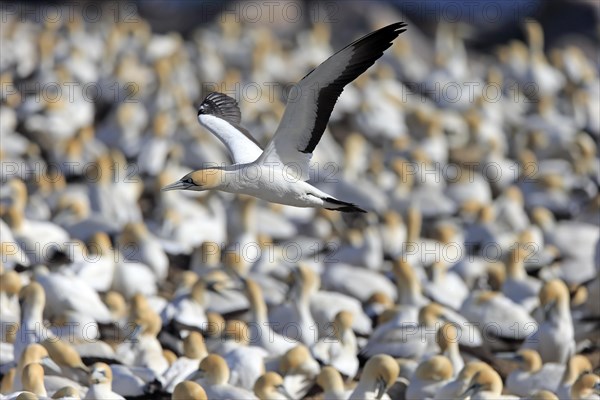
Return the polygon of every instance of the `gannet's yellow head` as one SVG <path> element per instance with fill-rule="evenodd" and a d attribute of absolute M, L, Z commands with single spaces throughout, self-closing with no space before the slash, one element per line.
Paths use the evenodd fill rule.
<path fill-rule="evenodd" d="M 92 365 L 92 371 L 90 375 L 90 385 L 101 384 L 112 384 L 112 371 L 109 365 L 99 362 Z"/>
<path fill-rule="evenodd" d="M 288 394 L 286 389 L 284 385 L 284 380 L 278 373 L 270 371 L 262 375 L 255 383 L 253 388 L 255 393 L 258 397 L 262 399 L 273 398 L 281 398 L 281 397 L 290 399 L 293 397 Z"/>
<path fill-rule="evenodd" d="M 206 168 L 191 172 L 183 177 L 178 181 L 166 186 L 161 189 L 162 191 L 179 190 L 188 190 L 201 191 L 221 188 L 225 183 L 224 177 L 225 179 L 224 170 L 217 168 Z"/>
<path fill-rule="evenodd" d="M 216 354 L 210 354 L 200 362 L 198 373 L 201 378 L 205 378 L 210 385 L 222 385 L 228 382 L 230 373 L 229 367 L 224 359 L 220 356 Z"/>
<path fill-rule="evenodd" d="M 591 398 L 595 394 L 600 394 L 600 376 L 591 373 L 580 376 L 571 388 L 571 397 L 576 399 Z"/>
<path fill-rule="evenodd" d="M 367 362 L 363 370 L 363 373 L 360 379 L 361 382 L 368 382 L 374 385 L 377 391 L 377 398 L 380 399 L 383 395 L 395 382 L 400 372 L 400 368 L 397 362 L 390 355 L 380 354 L 370 358 Z"/>
<path fill-rule="evenodd" d="M 527 372 L 531 372 L 532 373 L 536 372 L 542 368 L 542 360 L 540 354 L 536 351 L 532 349 L 524 349 L 519 351 L 513 359 L 515 361 L 519 363 L 519 368 Z"/>
<path fill-rule="evenodd" d="M 472 378 L 468 388 L 461 396 L 462 399 L 468 396 L 471 396 L 482 391 L 488 391 L 495 395 L 499 395 L 503 389 L 503 385 L 501 377 L 499 376 L 497 372 L 490 368 L 484 368 L 476 373 Z"/>
<path fill-rule="evenodd" d="M 205 391 L 198 383 L 191 381 L 183 381 L 178 383 L 174 389 L 172 397 L 173 400 L 204 400 L 208 399 Z"/>
<path fill-rule="evenodd" d="M 334 391 L 332 390 L 340 391 L 344 391 L 344 384 L 342 378 L 340 374 L 334 367 L 330 366 L 324 366 L 317 377 L 316 383 L 322 388 L 327 391 Z"/>
<path fill-rule="evenodd" d="M 203 335 L 198 332 L 192 331 L 183 341 L 183 353 L 185 357 L 192 359 L 202 359 L 208 355 Z"/>
<path fill-rule="evenodd" d="M 415 373 L 415 377 L 422 380 L 444 381 L 450 379 L 453 374 L 453 370 L 451 362 L 446 356 L 436 355 L 429 359 L 420 363 Z"/>

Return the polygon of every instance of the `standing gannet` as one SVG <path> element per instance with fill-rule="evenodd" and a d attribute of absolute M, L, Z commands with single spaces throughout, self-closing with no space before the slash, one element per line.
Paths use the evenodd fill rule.
<path fill-rule="evenodd" d="M 350 311 L 342 311 L 338 312 L 332 324 L 333 332 L 328 336 L 320 339 L 311 349 L 313 356 L 321 363 L 335 367 L 339 372 L 352 379 L 357 373 L 359 366 L 359 362 L 356 355 L 358 350 L 356 337 L 352 329 L 353 315 Z"/>
<path fill-rule="evenodd" d="M 366 212 L 355 205 L 339 200 L 323 192 L 306 182 L 309 177 L 309 162 L 313 152 L 322 136 L 336 101 L 346 85 L 367 70 L 405 29 L 406 24 L 399 22 L 380 29 L 361 38 L 342 49 L 305 76 L 296 87 L 296 95 L 289 101 L 280 123 L 273 138 L 263 152 L 252 137 L 239 128 L 241 114 L 234 99 L 219 93 L 210 93 L 200 107 L 198 113 L 198 120 L 221 140 L 230 150 L 234 164 L 229 166 L 206 168 L 191 172 L 173 184 L 166 186 L 161 190 L 191 190 L 200 191 L 212 189 L 250 195 L 272 202 L 301 207 L 320 207 L 347 212 Z"/>
<path fill-rule="evenodd" d="M 565 283 L 559 279 L 554 279 L 545 283 L 539 294 L 540 304 L 544 312 L 544 321 L 541 322 L 537 330 L 527 337 L 521 348 L 522 349 L 533 349 L 538 351 L 544 363 L 552 362 L 564 364 L 568 361 L 569 355 L 574 353 L 575 347 L 573 319 L 571 315 L 569 291 Z"/>
<path fill-rule="evenodd" d="M 250 344 L 254 346 L 259 346 L 263 348 L 273 355 L 278 356 L 295 347 L 297 343 L 296 341 L 276 333 L 269 322 L 267 311 L 267 307 L 260 287 L 257 283 L 250 279 L 245 279 L 243 282 L 245 292 L 248 298 L 250 305 L 250 316 L 248 325 L 250 329 Z"/>
<path fill-rule="evenodd" d="M 261 376 L 254 385 L 253 389 L 256 396 L 263 400 L 288 400 L 292 398 L 287 392 L 283 383 L 283 378 L 275 372 L 270 371 Z"/>
<path fill-rule="evenodd" d="M 167 360 L 163 356 L 163 351 L 162 346 L 157 337 L 161 329 L 162 323 L 161 319 L 158 314 L 149 309 L 135 321 L 141 332 L 133 334 L 135 339 L 131 341 L 126 341 L 118 346 L 116 350 L 118 355 L 125 361 L 127 365 L 140 368 L 145 368 L 157 376 L 161 376 L 169 367 Z"/>
<path fill-rule="evenodd" d="M 460 353 L 458 341 L 459 333 L 456 327 L 451 323 L 445 322 L 436 334 L 436 342 L 440 348 L 442 355 L 449 359 L 453 370 L 453 378 L 464 368 L 464 361 Z"/>
<path fill-rule="evenodd" d="M 220 356 L 216 354 L 210 354 L 201 361 L 197 372 L 194 376 L 205 390 L 209 399 L 246 399 L 251 400 L 256 399 L 252 392 L 232 385 L 228 383 L 230 375 L 230 370 L 225 360 Z"/>
<path fill-rule="evenodd" d="M 256 380 L 265 373 L 265 368 L 264 359 L 270 355 L 263 347 L 251 346 L 248 344 L 250 339 L 248 326 L 245 322 L 237 320 L 228 320 L 225 325 L 224 336 L 220 337 L 221 346 L 218 353 L 222 355 L 230 368 L 230 375 L 229 384 L 249 390 L 253 390 Z"/>
<path fill-rule="evenodd" d="M 433 397 L 437 392 L 441 388 L 451 381 L 453 373 L 452 363 L 446 356 L 436 355 L 420 363 L 408 385 L 405 397 L 408 400 L 416 400 Z"/>
<path fill-rule="evenodd" d="M 468 390 L 472 379 L 479 371 L 492 368 L 486 363 L 481 361 L 472 361 L 465 365 L 460 371 L 455 379 L 438 388 L 433 398 L 436 399 L 446 399 L 457 398 Z"/>
<path fill-rule="evenodd" d="M 350 400 L 359 399 L 390 399 L 386 392 L 395 382 L 399 374 L 399 365 L 390 355 L 380 354 L 370 358 L 366 364 L 358 384 L 350 396 Z"/>
<path fill-rule="evenodd" d="M 191 374 L 196 371 L 201 360 L 205 358 L 208 354 L 203 336 L 198 332 L 192 331 L 183 341 L 183 355 L 173 362 L 163 374 L 162 377 L 165 382 L 164 387 L 166 391 L 175 393 L 176 387 L 182 382 Z"/>
<path fill-rule="evenodd" d="M 320 365 L 312 356 L 308 348 L 302 344 L 298 344 L 293 348 L 289 350 L 278 359 L 278 366 L 274 369 L 272 363 L 266 364 L 266 370 L 271 370 L 275 369 L 284 379 L 284 386 L 293 399 L 304 398 L 310 390 L 316 379 L 320 371 Z"/>
<path fill-rule="evenodd" d="M 556 391 L 557 396 L 561 399 L 569 399 L 572 386 L 582 374 L 591 372 L 593 369 L 592 365 L 588 358 L 582 355 L 573 355 L 568 362 L 565 371 Z"/>
<path fill-rule="evenodd" d="M 347 395 L 341 375 L 333 366 L 324 366 L 317 377 L 316 383 L 323 389 L 322 400 L 346 400 Z"/>
<path fill-rule="evenodd" d="M 38 282 L 31 282 L 30 284 L 22 288 L 19 293 L 19 297 L 22 302 L 21 309 L 21 321 L 15 337 L 14 350 L 14 360 L 19 360 L 22 354 L 29 345 L 33 343 L 38 343 L 47 338 L 53 337 L 53 334 L 48 330 L 43 328 L 43 313 L 46 302 L 46 296 L 43 288 Z"/>
<path fill-rule="evenodd" d="M 111 399 L 120 400 L 125 398 L 112 391 L 112 381 L 113 377 L 111 367 L 104 363 L 95 363 L 92 367 L 92 371 L 90 377 L 90 387 L 84 399 Z"/>
<path fill-rule="evenodd" d="M 540 356 L 537 351 L 530 349 L 523 349 L 510 359 L 518 364 L 517 368 L 508 375 L 505 382 L 505 392 L 524 397 L 532 395 L 542 389 L 555 392 L 565 371 L 565 365 L 550 362 L 543 364 Z"/>
<path fill-rule="evenodd" d="M 459 398 L 469 398 L 472 400 L 490 400 L 513 399 L 520 399 L 516 396 L 506 395 L 502 395 L 503 389 L 502 379 L 496 371 L 491 368 L 487 368 L 479 371 L 472 377 L 469 387 Z"/>
<path fill-rule="evenodd" d="M 318 331 L 314 329 L 316 325 L 311 313 L 311 301 L 313 294 L 319 290 L 320 285 L 320 281 L 319 277 L 312 268 L 306 265 L 301 265 L 296 268 L 292 268 L 289 278 L 293 282 L 286 297 L 290 304 L 285 304 L 277 308 L 269 314 L 269 319 L 277 322 L 281 325 L 275 328 L 275 330 L 309 346 L 313 346 L 318 339 Z"/>
<path fill-rule="evenodd" d="M 19 293 L 23 285 L 20 277 L 17 272 L 9 270 L 0 273 L 0 337 L 2 342 L 7 343 L 8 332 L 15 328 L 19 324 L 21 316 L 21 307 L 19 303 Z M 8 363 L 12 361 L 9 355 L 4 356 L 4 353 L 2 359 L 2 364 Z"/>

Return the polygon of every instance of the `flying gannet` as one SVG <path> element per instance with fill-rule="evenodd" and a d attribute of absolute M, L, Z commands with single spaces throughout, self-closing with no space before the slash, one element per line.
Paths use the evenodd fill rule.
<path fill-rule="evenodd" d="M 272 202 L 299 207 L 317 207 L 346 212 L 367 212 L 353 204 L 336 199 L 306 182 L 309 178 L 309 162 L 313 152 L 322 136 L 334 106 L 344 87 L 368 69 L 405 29 L 406 23 L 398 22 L 382 28 L 359 39 L 340 50 L 306 75 L 293 89 L 281 121 L 273 137 L 264 150 L 250 134 L 239 126 L 241 114 L 236 101 L 229 96 L 216 92 L 210 93 L 199 107 L 198 121 L 220 139 L 229 148 L 234 164 L 228 166 L 210 167 L 191 172 L 175 183 L 165 186 L 161 190 L 188 190 L 201 191 L 214 189 L 232 193 L 246 194 Z"/>

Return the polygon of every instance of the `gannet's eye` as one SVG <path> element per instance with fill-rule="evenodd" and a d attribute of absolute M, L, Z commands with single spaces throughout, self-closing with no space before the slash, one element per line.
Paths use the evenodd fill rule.
<path fill-rule="evenodd" d="M 183 183 L 190 184 L 194 184 L 194 182 L 192 178 L 185 178 L 187 179 L 183 180 Z"/>

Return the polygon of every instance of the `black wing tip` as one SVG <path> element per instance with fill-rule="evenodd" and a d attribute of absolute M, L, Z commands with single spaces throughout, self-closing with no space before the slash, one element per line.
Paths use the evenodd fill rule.
<path fill-rule="evenodd" d="M 344 206 L 337 208 L 326 208 L 327 210 L 343 212 L 352 212 L 357 213 L 355 212 L 364 213 L 368 213 L 365 210 L 358 207 L 354 205 L 350 205 L 352 206 Z"/>
<path fill-rule="evenodd" d="M 402 29 L 402 32 L 405 31 L 408 25 L 404 22 L 403 21 L 400 21 L 393 23 L 379 29 L 392 29 L 395 31 Z"/>
<path fill-rule="evenodd" d="M 362 37 L 354 42 L 359 42 L 369 36 L 374 35 L 379 35 L 391 33 L 396 37 L 407 30 L 408 25 L 404 22 L 396 22 L 378 29 Z"/>
<path fill-rule="evenodd" d="M 404 22 L 397 22 L 391 24 L 372 32 L 372 35 L 379 36 L 390 35 L 389 39 L 390 43 L 401 34 L 407 30 L 407 24 Z M 366 38 L 371 35 L 366 35 L 366 36 L 356 41 L 357 44 L 359 42 Z"/>
<path fill-rule="evenodd" d="M 298 149 L 301 153 L 308 154 L 312 154 L 320 140 L 327 124 L 332 110 L 344 86 L 363 73 L 379 59 L 390 46 L 391 48 L 393 42 L 402 32 L 406 31 L 406 23 L 402 22 L 396 22 L 374 31 L 358 39 L 337 52 L 328 59 L 329 60 L 348 48 L 353 49 L 358 57 L 350 60 L 349 66 L 351 70 L 343 71 L 340 79 L 336 79 L 335 83 L 339 83 L 341 89 L 328 98 L 328 94 L 322 95 L 322 88 L 320 88 L 318 97 L 315 102 L 324 104 L 327 109 L 325 117 L 318 115 L 308 142 L 303 149 Z M 317 67 L 304 76 L 303 80 L 320 67 Z"/>
<path fill-rule="evenodd" d="M 224 93 L 216 91 L 213 91 L 208 94 L 205 98 L 206 101 L 206 99 L 215 101 L 224 100 L 232 101 L 236 103 L 237 105 L 237 100 L 234 98 Z"/>
<path fill-rule="evenodd" d="M 227 121 L 234 124 L 238 124 L 241 120 L 241 113 L 236 99 L 220 92 L 210 92 L 205 98 L 199 107 L 197 115 L 214 115 Z"/>
<path fill-rule="evenodd" d="M 221 106 L 233 106 L 238 107 L 238 103 L 236 99 L 225 94 L 220 92 L 210 92 L 204 99 L 200 105 L 198 109 L 198 115 L 203 114 L 210 114 L 216 107 Z"/>

